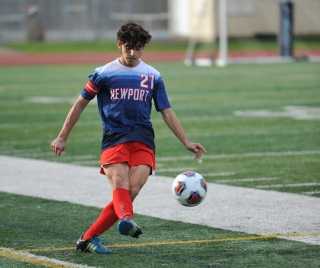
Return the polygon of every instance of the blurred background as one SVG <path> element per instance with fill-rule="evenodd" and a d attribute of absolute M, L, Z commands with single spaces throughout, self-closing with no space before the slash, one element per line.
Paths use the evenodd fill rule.
<path fill-rule="evenodd" d="M 186 49 L 186 60 L 193 61 L 194 52 L 200 48 L 207 50 L 220 50 L 220 58 L 225 56 L 229 49 L 237 51 L 242 49 L 272 51 L 283 56 L 293 56 L 293 45 L 296 40 L 296 49 L 309 50 L 319 49 L 320 39 L 320 0 L 297 0 L 293 1 L 273 0 L 264 1 L 252 0 L 167 0 L 158 1 L 138 0 L 125 0 L 121 1 L 103 0 L 0 0 L 0 45 L 17 49 L 23 49 L 32 51 L 32 46 L 24 47 L 21 43 L 40 42 L 80 42 L 87 41 L 94 42 L 114 40 L 115 32 L 122 23 L 129 21 L 134 21 L 143 25 L 147 30 L 151 31 L 154 39 L 165 43 L 167 49 L 172 45 L 173 49 L 182 50 Z M 281 51 L 281 46 L 287 46 L 286 51 Z M 41 47 L 36 47 L 36 50 L 41 51 Z M 92 50 L 95 50 L 95 46 L 91 46 Z"/>
<path fill-rule="evenodd" d="M 0 0 L 0 39 L 1 43 L 16 41 L 23 41 L 27 38 L 37 38 L 28 35 L 31 19 L 38 20 L 46 40 L 94 40 L 114 37 L 114 32 L 122 22 L 133 20 L 142 24 L 152 32 L 155 38 L 159 39 L 182 38 L 189 38 L 192 34 L 194 21 L 202 22 L 206 19 L 195 15 L 211 17 L 212 21 L 207 23 L 207 28 L 213 28 L 213 34 L 216 38 L 218 29 L 219 1 L 211 0 L 207 1 L 199 0 L 165 0 L 159 1 L 137 0 L 124 0 L 120 1 L 106 0 Z M 260 1 L 256 0 L 227 0 L 228 30 L 230 37 L 275 37 L 279 31 L 279 0 Z M 295 34 L 299 36 L 320 36 L 320 0 L 295 0 Z M 203 30 L 198 27 L 197 31 Z"/>

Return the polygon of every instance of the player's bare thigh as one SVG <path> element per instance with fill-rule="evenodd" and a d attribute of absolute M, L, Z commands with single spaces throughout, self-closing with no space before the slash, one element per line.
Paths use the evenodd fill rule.
<path fill-rule="evenodd" d="M 130 190 L 130 188 L 129 173 L 130 169 L 127 163 L 119 163 L 115 164 L 103 165 L 103 169 L 111 184 L 113 189 L 120 188 L 122 188 Z"/>
<path fill-rule="evenodd" d="M 129 175 L 130 189 L 131 194 L 132 198 L 133 199 L 137 196 L 143 186 L 146 182 L 149 176 L 150 172 L 150 167 L 147 165 L 137 165 L 139 166 L 134 166 L 130 167 Z"/>
<path fill-rule="evenodd" d="M 128 189 L 130 192 L 133 200 L 138 194 L 143 186 L 146 182 L 149 176 L 150 172 L 150 167 L 146 165 L 141 165 L 130 167 L 125 163 L 121 163 L 117 164 L 112 164 L 103 166 L 104 171 L 109 180 L 111 184 L 113 189 L 120 188 Z"/>

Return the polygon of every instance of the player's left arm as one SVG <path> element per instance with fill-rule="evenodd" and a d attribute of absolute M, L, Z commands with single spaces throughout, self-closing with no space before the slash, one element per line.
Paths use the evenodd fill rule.
<path fill-rule="evenodd" d="M 205 147 L 202 144 L 198 143 L 194 143 L 188 139 L 188 138 L 185 131 L 175 113 L 172 109 L 173 108 L 167 108 L 163 110 L 161 110 L 161 113 L 164 121 L 179 140 L 187 149 L 195 154 L 196 159 L 201 159 L 201 158 L 206 151 Z"/>

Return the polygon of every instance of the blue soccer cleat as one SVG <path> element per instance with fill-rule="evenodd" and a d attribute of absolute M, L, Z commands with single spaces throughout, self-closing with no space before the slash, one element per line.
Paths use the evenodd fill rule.
<path fill-rule="evenodd" d="M 143 233 L 140 227 L 132 220 L 120 220 L 118 224 L 118 230 L 120 234 L 133 237 L 135 238 L 139 238 L 139 236 Z"/>
<path fill-rule="evenodd" d="M 76 242 L 76 250 L 82 251 L 83 252 L 87 252 L 101 254 L 110 254 L 111 252 L 111 250 L 105 247 L 101 244 L 101 240 L 97 237 L 96 236 L 89 240 L 83 240 L 82 237 Z"/>

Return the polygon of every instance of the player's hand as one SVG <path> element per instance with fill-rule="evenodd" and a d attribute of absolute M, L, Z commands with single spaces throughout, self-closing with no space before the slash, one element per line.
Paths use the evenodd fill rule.
<path fill-rule="evenodd" d="M 65 149 L 65 140 L 59 137 L 55 138 L 51 143 L 51 148 L 54 153 L 59 156 L 62 154 Z"/>
<path fill-rule="evenodd" d="M 198 143 L 189 142 L 185 145 L 187 149 L 195 154 L 195 159 L 197 160 L 201 160 L 201 159 L 203 155 L 203 154 L 207 152 L 204 146 L 199 143 Z"/>

